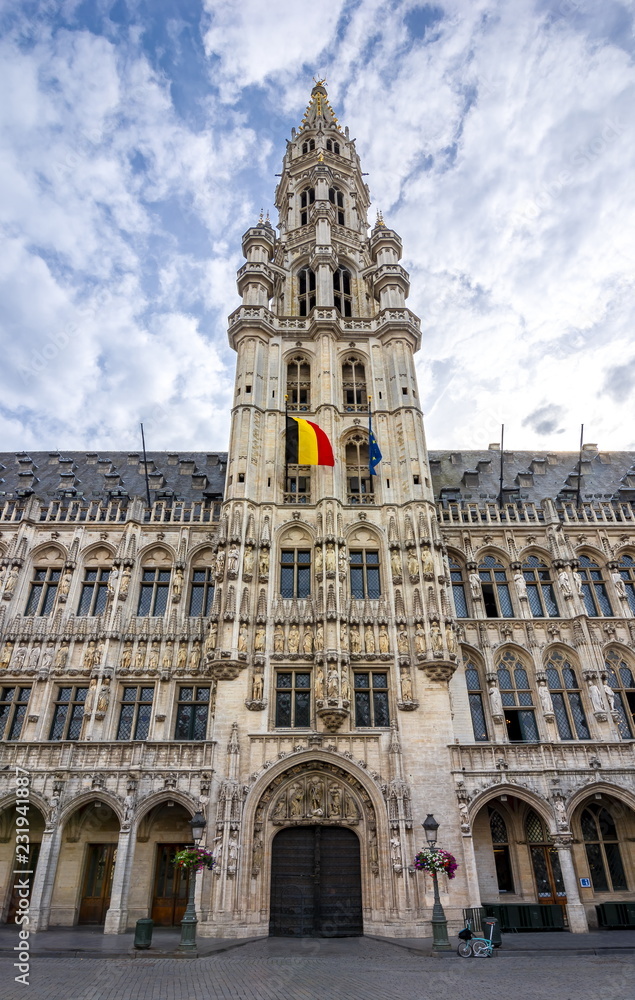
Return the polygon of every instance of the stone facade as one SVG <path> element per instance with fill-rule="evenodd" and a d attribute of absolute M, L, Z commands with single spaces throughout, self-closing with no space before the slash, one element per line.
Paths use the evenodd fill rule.
<path fill-rule="evenodd" d="M 458 857 L 458 878 L 439 887 L 452 930 L 462 924 L 462 908 L 501 902 L 565 902 L 569 927 L 581 932 L 596 921 L 596 904 L 635 900 L 635 781 L 633 774 L 635 607 L 634 455 L 587 448 L 582 455 L 505 453 L 504 492 L 498 492 L 499 451 L 427 453 L 413 358 L 420 345 L 420 321 L 406 308 L 409 278 L 401 263 L 401 239 L 379 218 L 367 236 L 369 196 L 353 141 L 335 120 L 322 84 L 316 84 L 301 127 L 288 143 L 276 196 L 280 233 L 263 218 L 245 234 L 238 283 L 242 303 L 229 319 L 229 338 L 238 358 L 228 455 L 150 454 L 147 504 L 145 466 L 139 454 L 0 455 L 5 499 L 0 512 L 0 677 L 2 734 L 0 784 L 0 905 L 3 919 L 13 919 L 12 870 L 16 847 L 16 764 L 31 776 L 30 834 L 39 851 L 31 898 L 32 927 L 91 921 L 117 933 L 149 913 L 167 924 L 179 919 L 179 892 L 169 862 L 170 849 L 189 841 L 188 819 L 201 808 L 219 865 L 196 882 L 200 934 L 234 937 L 268 934 L 273 840 L 283 827 L 345 826 L 359 837 L 363 921 L 365 932 L 407 937 L 427 933 L 433 900 L 431 882 L 411 868 L 426 813 L 440 822 L 439 842 Z M 287 416 L 315 421 L 331 438 L 336 466 L 289 467 L 284 460 Z M 368 467 L 368 405 L 383 458 L 371 478 Z"/>

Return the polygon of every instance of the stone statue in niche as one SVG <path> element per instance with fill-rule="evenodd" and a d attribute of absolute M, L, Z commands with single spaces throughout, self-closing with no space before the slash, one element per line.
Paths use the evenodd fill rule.
<path fill-rule="evenodd" d="M 289 814 L 290 818 L 301 818 L 303 814 L 303 787 L 298 783 L 294 783 L 289 790 Z"/>
<path fill-rule="evenodd" d="M 346 622 L 342 621 L 340 625 L 340 645 L 342 649 L 348 649 L 349 644 L 348 633 L 348 626 Z"/>
<path fill-rule="evenodd" d="M 311 626 L 305 626 L 302 641 L 302 646 L 304 655 L 308 656 L 312 654 L 313 650 L 313 631 Z"/>
<path fill-rule="evenodd" d="M 189 666 L 192 671 L 197 671 L 198 669 L 201 657 L 201 653 L 199 645 L 195 643 L 192 649 L 189 660 Z"/>
<path fill-rule="evenodd" d="M 276 803 L 273 810 L 272 819 L 277 821 L 285 819 L 287 814 L 287 802 L 285 794 L 281 794 Z"/>
<path fill-rule="evenodd" d="M 600 689 L 595 683 L 591 683 L 588 688 L 591 701 L 594 712 L 605 712 L 605 707 Z"/>
<path fill-rule="evenodd" d="M 226 556 L 224 548 L 219 548 L 216 555 L 215 566 L 215 576 L 219 579 L 223 577 L 225 568 L 225 562 Z"/>
<path fill-rule="evenodd" d="M 334 573 L 336 570 L 336 557 L 334 547 L 332 543 L 328 543 L 326 549 L 325 559 L 325 563 L 326 571 Z"/>
<path fill-rule="evenodd" d="M 375 640 L 374 633 L 373 629 L 371 625 L 367 625 L 365 631 L 364 639 L 365 643 L 365 650 L 367 654 L 375 654 Z"/>
<path fill-rule="evenodd" d="M 394 835 L 390 840 L 391 862 L 392 860 L 393 865 L 401 865 L 401 844 L 398 836 Z"/>
<path fill-rule="evenodd" d="M 477 599 L 482 596 L 482 583 L 480 577 L 476 572 L 471 572 L 468 577 L 471 593 L 473 598 Z"/>
<path fill-rule="evenodd" d="M 347 820 L 354 821 L 359 818 L 359 814 L 357 806 L 351 795 L 345 795 L 344 815 Z"/>
<path fill-rule="evenodd" d="M 321 700 L 324 698 L 324 672 L 321 664 L 317 664 L 315 676 L 315 695 L 316 699 Z"/>
<path fill-rule="evenodd" d="M 458 648 L 457 646 L 456 635 L 450 623 L 447 623 L 445 627 L 445 635 L 446 643 L 448 650 L 451 654 L 456 654 Z"/>
<path fill-rule="evenodd" d="M 253 546 L 248 545 L 245 549 L 243 564 L 243 572 L 246 577 L 251 578 L 253 574 L 254 562 L 254 553 Z"/>
<path fill-rule="evenodd" d="M 407 559 L 408 571 L 411 578 L 418 578 L 419 570 L 416 549 L 409 549 Z"/>
<path fill-rule="evenodd" d="M 288 639 L 288 650 L 290 654 L 297 654 L 299 649 L 299 644 L 300 638 L 298 626 L 294 624 L 289 628 Z"/>
<path fill-rule="evenodd" d="M 330 784 L 328 791 L 328 812 L 329 818 L 341 818 L 342 812 L 342 792 L 340 786 L 335 784 Z"/>
<path fill-rule="evenodd" d="M 169 670 L 172 666 L 173 654 L 173 646 L 171 642 L 168 642 L 164 650 L 164 654 L 161 663 L 162 668 L 165 670 Z"/>
<path fill-rule="evenodd" d="M 409 651 L 409 645 L 408 636 L 406 628 L 402 625 L 399 629 L 398 634 L 398 638 L 397 642 L 398 648 L 398 652 L 401 654 L 407 654 Z"/>
<path fill-rule="evenodd" d="M 565 596 L 572 596 L 571 582 L 568 573 L 565 569 L 562 569 L 558 575 L 558 580 L 561 587 L 562 591 Z"/>
<path fill-rule="evenodd" d="M 541 705 L 544 715 L 554 715 L 554 709 L 551 694 L 544 681 L 539 683 L 538 688 L 538 692 Z"/>
<path fill-rule="evenodd" d="M 97 712 L 101 714 L 105 714 L 109 706 L 110 700 L 110 678 L 104 676 L 97 703 Z"/>
<path fill-rule="evenodd" d="M 324 814 L 323 805 L 323 798 L 324 792 L 322 782 L 318 779 L 312 779 L 309 785 L 309 795 L 311 816 L 321 816 Z"/>
<path fill-rule="evenodd" d="M 205 645 L 205 651 L 210 652 L 216 649 L 218 630 L 218 624 L 214 621 L 210 623 L 208 634 Z"/>
<path fill-rule="evenodd" d="M 322 546 L 320 545 L 315 547 L 315 569 L 316 575 L 321 575 L 323 570 L 323 553 Z"/>
<path fill-rule="evenodd" d="M 346 576 L 347 562 L 346 552 L 344 547 L 340 547 L 338 552 L 338 556 L 339 572 L 341 576 Z"/>
<path fill-rule="evenodd" d="M 11 595 L 13 594 L 18 579 L 19 571 L 18 567 L 12 566 L 8 572 L 5 583 L 4 596 Z"/>
<path fill-rule="evenodd" d="M 135 668 L 139 670 L 143 669 L 145 662 L 145 658 L 146 650 L 145 645 L 139 644 L 136 654 L 135 659 Z"/>
<path fill-rule="evenodd" d="M 517 593 L 520 598 L 527 598 L 527 585 L 523 574 L 519 569 L 514 575 L 514 580 L 516 587 Z"/>
<path fill-rule="evenodd" d="M 583 595 L 583 581 L 582 577 L 580 573 L 574 570 L 573 575 L 574 581 L 578 595 L 582 597 Z"/>
<path fill-rule="evenodd" d="M 623 599 L 627 599 L 627 595 L 624 580 L 619 572 L 620 571 L 613 571 L 611 575 L 616 591 L 619 597 Z"/>
<path fill-rule="evenodd" d="M 608 683 L 604 682 L 603 687 L 611 713 L 615 711 L 615 693 L 612 687 L 609 686 Z"/>
<path fill-rule="evenodd" d="M 421 557 L 422 561 L 422 569 L 425 577 L 429 577 L 434 575 L 434 564 L 432 555 L 430 549 L 426 546 L 422 548 L 422 553 Z"/>
<path fill-rule="evenodd" d="M 13 649 L 13 644 L 10 642 L 6 642 L 2 650 L 2 653 L 0 657 L 0 669 L 7 669 L 10 663 Z"/>
<path fill-rule="evenodd" d="M 277 624 L 274 631 L 274 652 L 278 652 L 280 653 L 284 651 L 284 632 L 283 628 L 281 624 Z"/>
<path fill-rule="evenodd" d="M 232 546 L 229 552 L 227 560 L 227 565 L 228 575 L 233 578 L 237 575 L 239 564 L 239 550 L 237 546 Z"/>
<path fill-rule="evenodd" d="M 159 651 L 157 646 L 153 645 L 150 653 L 148 665 L 150 669 L 157 669 L 159 664 Z M 200 650 L 198 656 L 200 660 Z"/>
<path fill-rule="evenodd" d="M 268 576 L 269 568 L 269 552 L 267 548 L 261 548 L 259 552 L 259 574 L 261 578 L 265 578 Z"/>
<path fill-rule="evenodd" d="M 381 625 L 380 627 L 378 636 L 379 648 L 380 653 L 389 653 L 389 639 L 387 629 L 385 625 Z"/>
<path fill-rule="evenodd" d="M 39 661 L 41 649 L 39 646 L 34 646 L 31 650 L 29 657 L 29 667 L 34 670 L 37 666 Z"/>
<path fill-rule="evenodd" d="M 266 635 L 266 631 L 264 626 L 259 626 L 256 630 L 254 641 L 254 652 L 263 652 L 265 649 Z"/>
<path fill-rule="evenodd" d="M 59 586 L 59 595 L 62 600 L 66 600 L 70 589 L 72 578 L 72 571 L 67 568 L 62 577 Z"/>
<path fill-rule="evenodd" d="M 131 570 L 129 566 L 125 566 L 122 572 L 119 593 L 119 599 L 123 600 L 127 597 L 131 576 Z"/>
<path fill-rule="evenodd" d="M 371 864 L 376 864 L 378 861 L 378 850 L 376 830 L 372 827 L 368 833 L 368 857 Z"/>
<path fill-rule="evenodd" d="M 263 674 L 261 668 L 257 668 L 254 672 L 252 687 L 252 699 L 256 701 L 262 700 L 263 696 Z"/>
<path fill-rule="evenodd" d="M 13 660 L 13 665 L 16 669 L 20 669 L 23 667 L 27 653 L 26 647 L 22 646 L 16 650 Z"/>
<path fill-rule="evenodd" d="M 97 683 L 97 678 L 92 678 L 89 683 L 89 687 L 84 704 L 84 716 L 90 716 L 93 710 L 95 699 Z"/>
<path fill-rule="evenodd" d="M 187 645 L 182 643 L 179 647 L 177 658 L 177 669 L 184 670 L 187 662 Z"/>
<path fill-rule="evenodd" d="M 239 629 L 239 633 L 237 643 L 237 647 L 239 652 L 247 652 L 247 627 L 246 623 L 241 623 Z"/>
<path fill-rule="evenodd" d="M 401 578 L 401 560 L 400 553 L 398 549 L 392 549 L 391 552 L 390 559 L 391 571 L 393 578 Z"/>
<path fill-rule="evenodd" d="M 341 689 L 341 695 L 343 700 L 350 701 L 350 695 L 351 697 L 349 678 L 348 668 L 344 665 L 342 666 Z"/>
<path fill-rule="evenodd" d="M 107 589 L 109 594 L 113 595 L 115 593 L 118 579 L 119 577 L 119 570 L 117 566 L 113 566 L 109 572 L 107 584 Z"/>
<path fill-rule="evenodd" d="M 177 567 L 174 574 L 173 581 L 173 598 L 178 602 L 182 596 L 184 577 L 182 568 Z"/>
<path fill-rule="evenodd" d="M 491 710 L 493 716 L 501 716 L 504 714 L 502 700 L 499 688 L 494 684 L 490 686 L 488 694 L 489 694 Z"/>
<path fill-rule="evenodd" d="M 316 629 L 315 639 L 314 646 L 316 652 L 321 652 L 324 648 L 324 633 L 323 624 L 319 622 Z"/>
<path fill-rule="evenodd" d="M 95 645 L 94 641 L 90 641 L 86 650 L 84 653 L 82 662 L 85 669 L 90 669 L 93 667 L 95 655 Z"/>
<path fill-rule="evenodd" d="M 129 669 L 131 665 L 132 659 L 132 648 L 131 644 L 127 643 L 124 648 L 121 659 L 121 667 L 125 669 Z"/>
<path fill-rule="evenodd" d="M 415 635 L 415 648 L 418 653 L 425 653 L 426 647 L 426 640 L 425 631 L 421 622 L 416 624 Z"/>
<path fill-rule="evenodd" d="M 333 667 L 328 671 L 327 686 L 327 695 L 329 699 L 337 699 L 339 695 L 339 679 L 337 669 Z"/>
<path fill-rule="evenodd" d="M 409 669 L 405 667 L 401 667 L 401 683 L 402 699 L 405 701 L 412 701 L 413 697 L 412 685 L 412 681 Z"/>

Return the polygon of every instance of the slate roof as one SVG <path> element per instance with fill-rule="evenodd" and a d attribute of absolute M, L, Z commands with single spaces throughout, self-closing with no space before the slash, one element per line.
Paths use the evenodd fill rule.
<path fill-rule="evenodd" d="M 138 452 L 72 452 L 0 453 L 0 498 L 33 494 L 47 502 L 67 492 L 87 500 L 111 496 L 146 497 L 143 456 Z M 158 499 L 170 497 L 179 500 L 223 499 L 228 453 L 180 452 L 149 452 L 147 456 L 151 497 Z M 530 501 L 538 504 L 545 498 L 575 499 L 579 453 L 575 452 L 504 451 L 505 499 Z M 499 493 L 500 450 L 491 448 L 481 451 L 429 451 L 429 458 L 435 499 L 477 502 L 497 501 Z M 635 452 L 600 452 L 592 445 L 586 445 L 583 453 L 581 495 L 582 500 L 635 500 Z"/>
<path fill-rule="evenodd" d="M 138 452 L 92 452 L 60 452 L 0 453 L 0 498 L 34 493 L 37 498 L 48 502 L 66 493 L 72 493 L 87 500 L 122 495 L 132 498 L 146 496 L 143 454 Z M 172 497 L 177 500 L 223 499 L 227 458 L 227 453 L 173 452 L 147 452 L 147 460 L 151 499 Z"/>

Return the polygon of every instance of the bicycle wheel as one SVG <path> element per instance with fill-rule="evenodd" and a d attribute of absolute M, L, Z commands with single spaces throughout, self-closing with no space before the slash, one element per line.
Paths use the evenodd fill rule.
<path fill-rule="evenodd" d="M 461 957 L 468 958 L 472 956 L 472 948 L 471 941 L 467 941 L 461 940 L 458 945 L 457 950 L 457 954 Z"/>
<path fill-rule="evenodd" d="M 471 944 L 473 954 L 477 957 L 491 957 L 492 953 L 492 949 L 490 945 L 486 940 L 480 939 L 474 939 Z"/>

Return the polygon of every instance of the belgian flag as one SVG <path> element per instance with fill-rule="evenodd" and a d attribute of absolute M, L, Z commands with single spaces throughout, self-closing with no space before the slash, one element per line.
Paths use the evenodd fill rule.
<path fill-rule="evenodd" d="M 292 417 L 287 415 L 286 424 L 286 463 L 293 465 L 313 465 L 334 466 L 335 461 L 331 444 L 329 439 L 325 432 L 312 422 L 301 418 Z"/>

